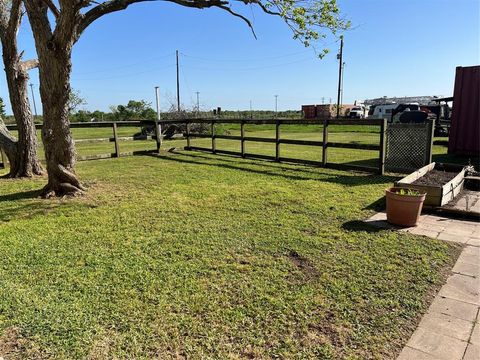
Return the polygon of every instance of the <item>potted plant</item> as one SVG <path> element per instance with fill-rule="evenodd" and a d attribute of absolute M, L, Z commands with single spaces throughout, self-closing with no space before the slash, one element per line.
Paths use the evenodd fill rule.
<path fill-rule="evenodd" d="M 416 226 L 418 222 L 419 218 L 426 195 L 426 193 L 421 193 L 415 189 L 393 187 L 386 190 L 387 220 L 390 223 L 402 226 Z"/>

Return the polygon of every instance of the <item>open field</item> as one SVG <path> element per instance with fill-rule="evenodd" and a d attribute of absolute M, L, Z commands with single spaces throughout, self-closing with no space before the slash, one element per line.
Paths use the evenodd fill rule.
<path fill-rule="evenodd" d="M 88 195 L 75 199 L 41 200 L 35 198 L 46 179 L 0 181 L 0 252 L 3 256 L 0 272 L 0 350 L 8 358 L 161 358 L 264 359 L 277 358 L 316 359 L 392 359 L 398 353 L 410 335 L 437 286 L 443 282 L 458 253 L 458 249 L 445 243 L 409 234 L 378 230 L 360 222 L 382 206 L 383 192 L 396 178 L 211 155 L 195 152 L 177 151 L 159 156 L 135 156 L 116 159 L 80 162 L 76 170 L 89 187 Z M 165 148 L 183 145 L 183 141 L 165 142 Z"/>

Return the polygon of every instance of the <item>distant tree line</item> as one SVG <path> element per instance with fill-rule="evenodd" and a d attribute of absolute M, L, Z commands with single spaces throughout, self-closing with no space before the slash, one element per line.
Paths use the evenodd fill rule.
<path fill-rule="evenodd" d="M 155 120 L 157 115 L 150 102 L 143 100 L 129 100 L 127 104 L 111 105 L 109 111 L 78 109 L 78 107 L 88 104 L 78 91 L 72 91 L 69 105 L 70 113 L 69 117 L 71 122 L 87 122 L 110 121 L 145 120 Z M 234 118 L 247 119 L 251 118 L 260 119 L 270 119 L 275 117 L 296 119 L 297 118 L 302 118 L 302 112 L 299 110 L 291 110 L 275 112 L 266 110 L 244 110 L 240 111 L 228 110 L 203 110 L 189 109 L 183 108 L 179 113 L 173 105 L 169 110 L 161 113 L 162 119 L 201 118 L 221 118 L 230 119 Z M 0 117 L 4 119 L 5 123 L 10 124 L 16 123 L 14 117 L 6 115 L 4 101 L 0 97 Z M 34 119 L 37 124 L 43 121 L 41 114 Z"/>

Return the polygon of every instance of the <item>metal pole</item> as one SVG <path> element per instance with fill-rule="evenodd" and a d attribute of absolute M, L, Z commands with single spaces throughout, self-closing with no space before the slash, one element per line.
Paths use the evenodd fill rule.
<path fill-rule="evenodd" d="M 37 112 L 35 98 L 33 88 L 33 84 L 31 83 L 29 84 L 31 88 L 32 99 L 34 108 L 35 117 L 37 117 Z"/>
<path fill-rule="evenodd" d="M 197 113 L 199 113 L 199 96 L 200 92 L 197 91 L 196 93 L 197 105 Z"/>
<path fill-rule="evenodd" d="M 160 99 L 159 88 L 157 85 L 155 88 L 156 99 L 156 103 L 157 117 L 155 124 L 155 131 L 157 148 L 157 152 L 161 151 L 160 150 L 161 144 L 161 134 L 162 134 L 160 122 L 161 118 L 160 107 Z"/>
<path fill-rule="evenodd" d="M 343 84 L 344 78 L 344 74 L 345 62 L 343 62 L 342 66 L 342 70 L 341 85 L 341 90 L 340 103 L 342 106 L 343 102 L 343 96 L 344 88 Z"/>
<path fill-rule="evenodd" d="M 180 91 L 179 72 L 179 53 L 177 49 L 176 52 L 176 72 L 177 98 L 177 111 L 180 112 Z"/>
<path fill-rule="evenodd" d="M 277 113 L 278 109 L 278 95 L 275 95 L 275 114 Z"/>
<path fill-rule="evenodd" d="M 337 58 L 339 61 L 339 73 L 338 84 L 337 103 L 337 111 L 336 116 L 338 119 L 340 114 L 340 110 L 341 82 L 342 77 L 343 57 L 343 35 L 341 35 L 340 38 L 341 41 L 340 46 L 340 51 L 338 55 L 337 53 Z"/>

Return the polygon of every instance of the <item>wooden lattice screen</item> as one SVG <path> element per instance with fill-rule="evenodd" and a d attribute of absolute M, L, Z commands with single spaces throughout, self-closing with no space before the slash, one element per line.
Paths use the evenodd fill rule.
<path fill-rule="evenodd" d="M 422 124 L 388 124 L 386 134 L 386 146 L 385 169 L 388 172 L 408 173 L 416 170 L 430 163 L 432 154 L 433 128 L 432 120 Z"/>

